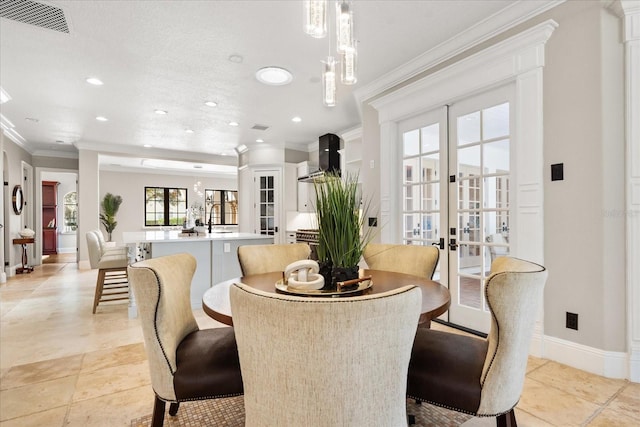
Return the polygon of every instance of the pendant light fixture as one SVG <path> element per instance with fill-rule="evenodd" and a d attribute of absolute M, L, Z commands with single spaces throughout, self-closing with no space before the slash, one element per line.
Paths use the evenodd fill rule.
<path fill-rule="evenodd" d="M 341 82 L 346 85 L 354 85 L 357 81 L 357 53 L 355 49 L 341 54 L 342 61 L 341 62 Z"/>
<path fill-rule="evenodd" d="M 324 38 L 327 34 L 327 0 L 304 0 L 304 29 L 305 33 L 315 38 Z"/>
<path fill-rule="evenodd" d="M 337 52 L 342 53 L 355 50 L 355 46 L 353 26 L 353 17 L 352 8 L 350 2 L 338 0 L 336 3 L 336 18 Z"/>
<path fill-rule="evenodd" d="M 351 0 L 335 0 L 336 54 L 340 56 L 341 70 L 340 75 L 342 84 L 351 85 L 357 83 L 357 52 L 353 16 L 353 9 Z M 316 38 L 324 38 L 327 33 L 327 0 L 304 0 L 304 29 L 306 33 Z M 329 54 L 326 61 L 322 61 L 323 65 L 322 78 L 323 102 L 325 106 L 332 107 L 336 105 L 336 91 L 337 87 L 336 64 L 335 58 L 332 54 L 333 41 L 329 40 Z M 331 34 L 331 28 L 328 33 Z"/>
<path fill-rule="evenodd" d="M 323 101 L 324 105 L 328 107 L 332 107 L 336 105 L 336 85 L 335 62 L 335 58 L 329 55 L 324 63 L 324 70 L 322 75 L 323 97 Z"/>

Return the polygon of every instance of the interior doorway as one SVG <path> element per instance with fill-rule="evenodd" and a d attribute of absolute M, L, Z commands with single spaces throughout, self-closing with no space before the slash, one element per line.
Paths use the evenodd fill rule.
<path fill-rule="evenodd" d="M 43 237 L 36 240 L 36 250 L 42 263 L 65 263 L 78 261 L 78 250 L 79 240 L 78 233 L 79 221 L 77 196 L 78 186 L 78 172 L 73 170 L 36 168 L 36 173 L 38 185 L 36 186 L 38 190 L 36 211 L 36 235 Z M 43 182 L 56 182 L 56 203 L 57 207 L 54 222 L 51 217 L 43 214 L 44 209 Z M 44 233 L 56 233 L 55 244 L 55 251 L 45 250 L 44 244 Z"/>

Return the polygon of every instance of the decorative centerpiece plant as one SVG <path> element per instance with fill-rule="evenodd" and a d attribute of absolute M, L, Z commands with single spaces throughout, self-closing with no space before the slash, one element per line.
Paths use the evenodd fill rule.
<path fill-rule="evenodd" d="M 116 226 L 117 226 L 117 222 L 115 218 L 116 213 L 117 213 L 122 202 L 121 196 L 115 196 L 111 193 L 107 193 L 104 197 L 101 203 L 101 208 L 102 212 L 99 217 L 101 222 L 108 234 L 108 241 L 111 241 L 112 237 L 112 233 Z"/>
<path fill-rule="evenodd" d="M 359 269 L 358 265 L 365 247 L 372 239 L 371 229 L 363 226 L 369 207 L 369 201 L 362 203 L 359 189 L 357 176 L 348 175 L 343 179 L 333 173 L 328 173 L 323 181 L 314 181 L 316 196 L 315 204 L 319 235 L 317 251 L 321 272 L 325 277 L 325 288 L 335 287 L 336 282 L 357 278 Z M 330 267 L 331 275 L 327 275 Z"/>

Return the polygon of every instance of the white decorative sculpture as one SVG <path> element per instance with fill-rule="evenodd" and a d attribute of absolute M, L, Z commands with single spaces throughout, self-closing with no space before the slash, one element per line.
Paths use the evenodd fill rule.
<path fill-rule="evenodd" d="M 317 262 L 313 260 L 300 260 L 290 264 L 285 268 L 284 275 L 288 287 L 302 289 L 321 289 L 324 285 L 324 278 L 319 273 L 319 266 Z"/>

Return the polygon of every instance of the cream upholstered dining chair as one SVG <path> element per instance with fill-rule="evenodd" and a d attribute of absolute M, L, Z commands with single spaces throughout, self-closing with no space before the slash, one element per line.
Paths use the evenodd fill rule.
<path fill-rule="evenodd" d="M 486 339 L 421 328 L 417 332 L 409 368 L 407 396 L 422 401 L 481 417 L 497 417 L 497 426 L 516 426 L 514 408 L 519 400 L 523 387 L 530 344 L 537 315 L 542 302 L 547 272 L 544 267 L 534 263 L 510 257 L 499 257 L 492 263 L 490 276 L 486 280 L 485 295 L 491 312 L 492 320 L 490 332 Z"/>
<path fill-rule="evenodd" d="M 426 278 L 431 279 L 438 263 L 439 257 L 439 249 L 435 246 L 402 245 L 396 244 L 383 244 L 369 243 L 365 248 L 363 254 L 366 263 L 370 269 L 388 271 L 409 274 Z"/>
<path fill-rule="evenodd" d="M 292 244 L 245 245 L 238 247 L 237 254 L 243 276 L 278 271 L 284 271 L 287 265 L 299 260 L 308 259 L 310 254 L 310 248 L 308 244 L 304 243 L 296 243 Z"/>
<path fill-rule="evenodd" d="M 126 251 L 103 252 L 100 246 L 98 234 L 102 235 L 101 230 L 87 232 L 86 236 L 90 265 L 92 269 L 98 269 L 98 273 L 94 297 L 93 310 L 94 315 L 100 302 L 127 300 L 129 297 L 129 287 L 127 274 L 128 260 L 128 256 Z"/>
<path fill-rule="evenodd" d="M 185 253 L 150 259 L 129 266 L 129 278 L 137 302 L 155 398 L 152 427 L 163 426 L 165 402 L 171 402 L 169 413 L 176 416 L 180 402 L 242 395 L 242 380 L 233 328 L 225 327 L 200 330 L 192 312 L 190 300 L 190 289 L 197 262 L 192 255 Z"/>
<path fill-rule="evenodd" d="M 346 298 L 307 298 L 281 294 L 266 293 L 242 284 L 234 284 L 230 289 L 230 300 L 244 386 L 244 401 L 247 427 L 296 427 L 300 426 L 319 427 L 350 426 L 387 427 L 406 426 L 406 390 L 407 368 L 421 308 L 421 292 L 419 288 L 408 286 L 384 293 Z M 255 316 L 256 311 L 263 315 Z"/>
<path fill-rule="evenodd" d="M 115 255 L 113 254 L 122 255 L 128 255 L 128 248 L 125 246 L 108 246 L 105 241 L 102 231 L 99 229 L 95 229 L 90 231 L 94 233 L 98 239 L 100 250 L 101 256 L 106 254 Z"/>

